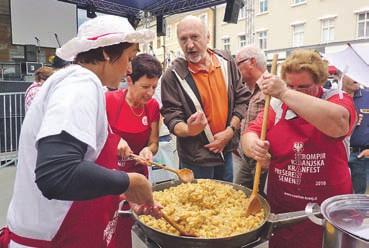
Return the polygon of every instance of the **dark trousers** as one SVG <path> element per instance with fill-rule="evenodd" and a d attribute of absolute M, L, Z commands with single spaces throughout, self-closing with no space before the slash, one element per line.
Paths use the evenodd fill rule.
<path fill-rule="evenodd" d="M 242 160 L 238 174 L 236 175 L 235 182 L 236 183 L 251 189 L 253 188 L 253 185 L 255 173 L 256 162 L 255 160 L 245 156 L 243 157 L 245 158 L 241 158 Z M 262 172 L 260 178 L 259 189 L 259 193 L 265 196 L 264 193 L 264 189 L 267 177 L 267 172 Z"/>
<path fill-rule="evenodd" d="M 224 165 L 209 167 L 194 165 L 187 164 L 180 161 L 180 168 L 186 168 L 192 170 L 194 174 L 196 179 L 202 178 L 209 179 L 214 179 L 231 182 L 233 181 L 233 169 L 232 152 L 227 152 L 229 153 L 224 153 Z"/>
<path fill-rule="evenodd" d="M 369 193 L 369 158 L 356 158 L 359 154 L 359 152 L 351 152 L 349 160 L 349 165 L 351 172 L 352 181 L 354 192 L 355 193 L 359 194 L 363 194 L 368 190 Z"/>

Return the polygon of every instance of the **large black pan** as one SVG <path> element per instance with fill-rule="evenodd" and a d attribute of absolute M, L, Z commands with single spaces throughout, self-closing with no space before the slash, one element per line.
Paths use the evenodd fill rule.
<path fill-rule="evenodd" d="M 148 237 L 163 247 L 188 248 L 201 248 L 205 247 L 218 248 L 224 248 L 241 247 L 256 241 L 261 238 L 268 239 L 273 228 L 279 225 L 292 223 L 307 218 L 305 211 L 301 211 L 290 213 L 275 215 L 270 213 L 270 207 L 266 200 L 261 196 L 259 195 L 262 207 L 265 212 L 265 220 L 254 230 L 241 234 L 229 237 L 221 238 L 201 238 L 177 236 L 154 229 L 140 221 L 138 217 L 135 213 L 131 213 L 137 221 L 138 225 L 141 227 Z M 182 182 L 176 181 L 169 181 L 157 185 L 153 187 L 153 191 L 161 191 L 179 184 Z M 240 185 L 222 181 L 216 181 L 223 184 L 232 185 L 234 189 L 243 191 L 249 197 L 251 193 L 251 190 Z M 120 214 L 127 214 L 127 211 L 120 211 Z"/>

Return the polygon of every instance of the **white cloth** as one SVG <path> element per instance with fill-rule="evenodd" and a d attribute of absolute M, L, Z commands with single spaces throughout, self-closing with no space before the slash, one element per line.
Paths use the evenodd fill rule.
<path fill-rule="evenodd" d="M 348 46 L 343 50 L 338 52 L 332 53 L 327 53 L 323 55 L 330 63 L 336 67 L 341 71 L 352 79 L 359 83 L 369 87 L 369 46 L 361 46 L 357 45 L 352 47 L 349 43 Z"/>
<path fill-rule="evenodd" d="M 89 50 L 112 45 L 124 42 L 133 43 L 144 43 L 152 41 L 156 35 L 152 30 L 146 29 L 135 30 L 126 18 L 110 15 L 103 15 L 89 20 L 85 22 L 79 27 L 77 36 L 68 41 L 60 48 L 56 49 L 56 55 L 66 61 L 73 61 L 76 55 L 83 52 L 89 51 Z"/>
<path fill-rule="evenodd" d="M 171 135 L 171 139 L 168 141 L 159 141 L 158 153 L 154 156 L 153 160 L 156 162 L 165 164 L 176 169 L 180 168 L 179 167 L 179 161 L 178 154 L 176 148 L 176 136 L 172 135 L 166 125 L 160 120 L 159 133 L 160 137 Z M 152 171 L 152 168 L 149 168 L 149 177 L 152 183 L 157 183 L 173 179 L 176 179 L 176 176 L 174 174 L 164 170 L 158 170 Z M 159 79 L 153 98 L 157 100 L 160 108 L 162 107 L 161 94 L 161 79 Z"/>
<path fill-rule="evenodd" d="M 157 85 L 153 98 L 156 99 L 159 104 L 159 107 L 162 108 L 161 93 L 161 79 L 159 79 Z M 170 133 L 170 132 L 166 125 L 162 122 L 161 121 L 159 128 L 159 136 L 163 136 L 171 134 Z"/>
<path fill-rule="evenodd" d="M 37 154 L 37 141 L 45 137 L 58 134 L 65 131 L 89 146 L 85 156 L 86 160 L 93 161 L 97 158 L 107 138 L 107 122 L 104 92 L 101 82 L 94 73 L 78 65 L 71 65 L 53 74 L 44 84 L 28 111 L 24 120 L 20 136 L 18 162 L 13 195 L 8 212 L 7 220 L 10 230 L 20 236 L 36 239 L 51 240 L 57 232 L 73 202 L 71 201 L 49 200 L 43 197 L 35 182 L 35 170 Z M 22 247 L 12 243 L 11 247 Z"/>

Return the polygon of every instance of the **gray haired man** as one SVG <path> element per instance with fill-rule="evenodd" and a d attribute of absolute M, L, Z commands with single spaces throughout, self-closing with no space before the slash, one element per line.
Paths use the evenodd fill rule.
<path fill-rule="evenodd" d="M 251 96 L 248 108 L 246 112 L 245 117 L 242 121 L 241 126 L 241 136 L 249 122 L 254 120 L 257 117 L 258 113 L 262 111 L 265 103 L 263 94 L 259 88 L 258 81 L 262 79 L 264 74 L 267 74 L 266 61 L 264 54 L 261 50 L 254 46 L 245 46 L 236 54 L 236 64 L 240 72 L 245 85 L 251 93 Z M 255 170 L 256 161 L 254 159 L 247 157 L 242 153 L 242 149 L 238 149 L 238 156 L 234 156 L 234 160 L 238 162 L 239 166 L 239 170 L 235 177 L 235 183 L 240 184 L 249 188 L 253 188 L 253 181 Z M 265 184 L 267 172 L 262 173 L 259 189 L 259 192 L 262 192 Z"/>

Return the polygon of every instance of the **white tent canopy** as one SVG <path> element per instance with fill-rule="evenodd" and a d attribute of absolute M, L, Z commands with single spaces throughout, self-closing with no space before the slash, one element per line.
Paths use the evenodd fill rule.
<path fill-rule="evenodd" d="M 355 45 L 348 44 L 344 50 L 338 52 L 332 53 L 328 53 L 324 54 L 325 59 L 328 59 L 329 63 L 333 65 L 352 79 L 359 83 L 369 87 L 369 46 L 361 44 Z"/>

